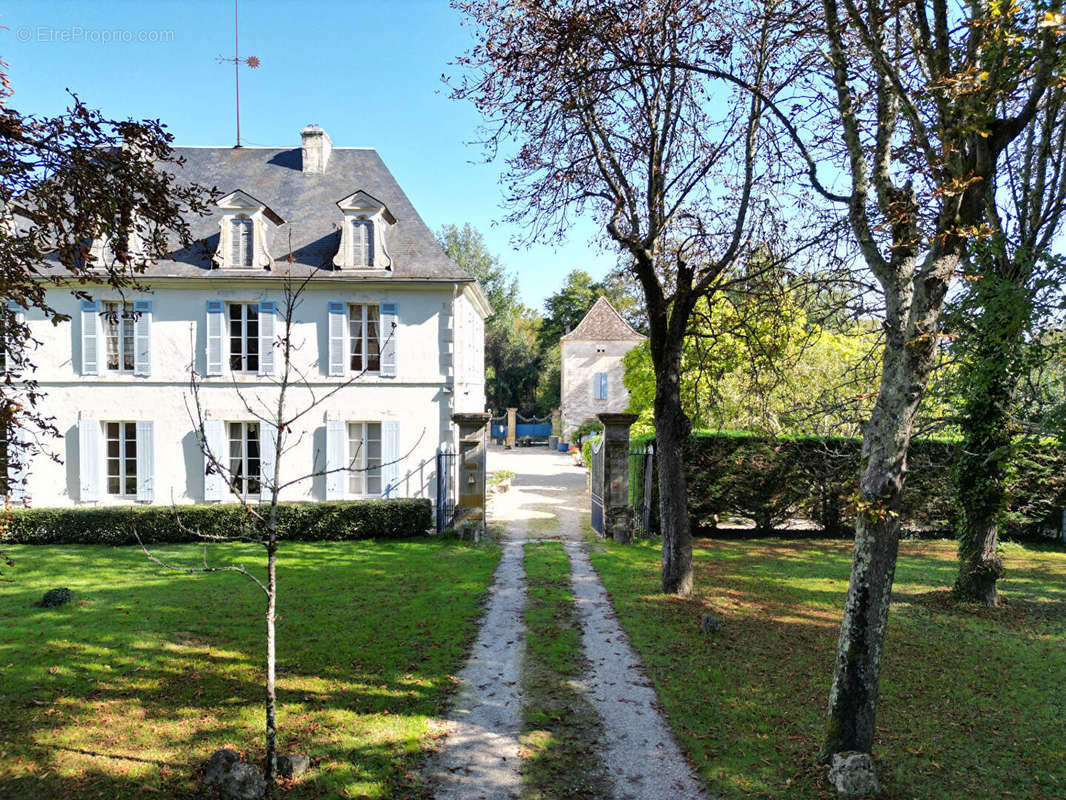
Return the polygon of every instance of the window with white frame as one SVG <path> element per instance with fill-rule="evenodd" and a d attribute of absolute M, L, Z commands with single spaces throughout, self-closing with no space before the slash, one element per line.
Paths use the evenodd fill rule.
<path fill-rule="evenodd" d="M 106 492 L 110 495 L 120 497 L 135 497 L 137 493 L 137 434 L 135 422 L 103 422 L 106 447 Z"/>
<path fill-rule="evenodd" d="M 230 482 L 236 493 L 242 497 L 260 493 L 260 426 L 258 422 L 229 422 L 228 427 L 229 449 L 229 464 Z"/>
<path fill-rule="evenodd" d="M 254 263 L 254 221 L 247 217 L 240 216 L 229 220 L 229 267 L 252 267 Z"/>
<path fill-rule="evenodd" d="M 135 368 L 135 318 L 132 302 L 107 301 L 102 303 L 102 312 L 106 342 L 106 370 L 116 372 L 133 372 Z"/>
<path fill-rule="evenodd" d="M 378 304 L 349 304 L 349 324 L 350 370 L 357 372 L 380 372 L 380 353 L 381 349 L 380 332 L 380 312 Z"/>
<path fill-rule="evenodd" d="M 369 268 L 374 266 L 374 224 L 371 220 L 363 219 L 351 220 L 351 229 L 349 238 L 350 246 L 349 258 L 351 266 L 358 268 Z"/>
<path fill-rule="evenodd" d="M 229 330 L 229 357 L 231 370 L 243 372 L 257 372 L 259 368 L 259 322 L 258 303 L 229 303 L 228 308 Z"/>
<path fill-rule="evenodd" d="M 348 444 L 349 494 L 355 496 L 379 496 L 382 491 L 382 447 L 381 424 L 377 422 L 348 422 Z"/>

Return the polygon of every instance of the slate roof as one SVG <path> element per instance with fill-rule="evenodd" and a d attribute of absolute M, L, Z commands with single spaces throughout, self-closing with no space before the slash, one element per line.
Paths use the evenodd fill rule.
<path fill-rule="evenodd" d="M 302 172 L 302 148 L 224 147 L 174 147 L 175 152 L 186 160 L 184 166 L 174 170 L 182 181 L 217 188 L 219 198 L 239 189 L 259 200 L 286 222 L 274 232 L 271 254 L 275 262 L 270 269 L 218 269 L 211 259 L 219 244 L 221 209 L 190 222 L 195 245 L 172 253 L 170 259 L 158 261 L 145 272 L 146 277 L 267 278 L 323 270 L 316 277 L 329 279 L 417 281 L 421 280 L 471 282 L 475 280 L 447 257 L 375 149 L 333 147 L 324 174 Z M 391 270 L 356 270 L 335 268 L 332 263 L 340 242 L 343 215 L 336 203 L 360 190 L 382 202 L 397 221 L 387 228 L 385 246 L 392 261 Z M 289 265 L 290 242 L 294 264 Z"/>
<path fill-rule="evenodd" d="M 570 332 L 561 337 L 561 341 L 642 341 L 646 338 L 631 327 L 605 297 L 600 296 L 579 324 Z"/>

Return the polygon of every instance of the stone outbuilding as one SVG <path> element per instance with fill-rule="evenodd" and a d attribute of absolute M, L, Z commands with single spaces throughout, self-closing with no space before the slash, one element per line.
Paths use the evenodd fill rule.
<path fill-rule="evenodd" d="M 596 420 L 596 414 L 607 412 L 625 412 L 629 404 L 629 393 L 623 384 L 624 368 L 622 360 L 627 353 L 646 338 L 631 327 L 606 298 L 601 296 L 574 330 L 561 337 L 561 405 L 563 436 L 568 442 L 570 436 L 583 422 Z"/>

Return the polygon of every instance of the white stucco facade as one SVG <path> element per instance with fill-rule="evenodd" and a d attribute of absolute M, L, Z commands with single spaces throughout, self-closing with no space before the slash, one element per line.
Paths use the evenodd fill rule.
<path fill-rule="evenodd" d="M 83 327 L 92 317 L 66 288 L 49 289 L 49 304 L 72 318 L 57 328 L 32 310 L 25 315 L 34 337 L 43 343 L 32 356 L 43 397 L 39 411 L 53 418 L 61 438 L 40 440 L 60 461 L 41 455 L 30 460 L 25 485 L 25 503 L 36 507 L 135 503 L 200 503 L 208 500 L 194 399 L 190 386 L 190 365 L 200 377 L 199 399 L 206 418 L 226 422 L 258 422 L 249 405 L 268 418 L 277 401 L 282 359 L 278 356 L 273 377 L 232 371 L 225 349 L 223 374 L 204 378 L 207 371 L 206 303 L 278 303 L 277 337 L 283 333 L 284 292 L 281 281 L 241 280 L 235 276 L 218 275 L 218 280 L 148 280 L 149 291 L 127 296 L 125 300 L 150 300 L 148 375 L 111 371 L 101 362 L 95 375 L 84 373 Z M 452 413 L 484 410 L 483 334 L 486 305 L 474 285 L 449 282 L 399 284 L 317 280 L 308 285 L 293 316 L 294 365 L 305 375 L 290 388 L 287 410 L 292 415 L 341 387 L 293 425 L 281 456 L 281 479 L 283 500 L 356 499 L 342 479 L 329 494 L 326 475 L 296 480 L 327 468 L 327 421 L 379 423 L 396 434 L 389 457 L 399 458 L 387 486 L 388 497 L 433 497 L 436 450 L 454 439 Z M 329 375 L 328 305 L 335 304 L 395 304 L 395 376 L 346 372 L 338 377 Z M 136 442 L 139 492 L 108 492 L 106 423 L 150 423 L 150 436 Z M 106 362 L 106 318 L 100 318 L 97 332 L 102 362 Z M 103 302 L 120 299 L 114 291 L 99 291 L 92 298 Z M 97 475 L 95 487 L 86 485 L 87 456 Z M 85 430 L 99 429 L 101 439 L 87 444 Z M 150 498 L 145 496 L 144 479 L 150 478 Z M 234 500 L 227 491 L 221 502 Z"/>

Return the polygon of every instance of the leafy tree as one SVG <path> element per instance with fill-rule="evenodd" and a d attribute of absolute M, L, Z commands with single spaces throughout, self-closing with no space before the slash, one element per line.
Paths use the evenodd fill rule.
<path fill-rule="evenodd" d="M 1062 54 L 1061 3 L 1052 2 L 1046 15 L 1036 8 L 926 0 L 909 4 L 824 0 L 817 14 L 794 17 L 799 43 L 787 57 L 810 64 L 805 86 L 792 91 L 813 101 L 794 107 L 790 116 L 775 108 L 776 119 L 794 136 L 801 157 L 808 161 L 813 186 L 824 198 L 845 208 L 853 239 L 884 300 L 884 343 L 880 386 L 871 416 L 864 427 L 862 474 L 854 506 L 859 510 L 853 561 L 835 662 L 823 757 L 846 751 L 872 752 L 880 668 L 899 538 L 899 506 L 915 419 L 940 352 L 942 314 L 949 284 L 982 226 L 989 194 L 995 192 L 1011 144 L 1028 128 L 1057 75 Z M 820 160 L 844 166 L 850 186 L 840 195 L 819 182 Z"/>
<path fill-rule="evenodd" d="M 861 419 L 869 412 L 869 399 L 876 386 L 875 357 L 880 343 L 873 326 L 850 322 L 844 328 L 813 322 L 794 291 L 785 289 L 770 304 L 748 293 L 725 293 L 697 305 L 685 342 L 682 371 L 682 401 L 695 426 L 712 430 L 745 430 L 769 434 L 857 435 Z M 641 415 L 638 425 L 649 426 L 654 398 L 654 376 L 646 343 L 634 348 L 625 358 L 625 384 L 630 392 L 630 411 Z"/>
<path fill-rule="evenodd" d="M 450 224 L 443 225 L 436 233 L 437 240 L 443 250 L 459 267 L 467 272 L 477 280 L 493 309 L 493 315 L 488 322 L 488 328 L 503 330 L 510 326 L 515 316 L 521 313 L 523 307 L 518 298 L 518 279 L 507 271 L 497 256 L 489 252 L 485 244 L 483 235 L 468 222 L 461 227 Z"/>
<path fill-rule="evenodd" d="M 561 337 L 576 327 L 600 297 L 606 297 L 627 322 L 639 330 L 643 327 L 639 300 L 633 293 L 632 282 L 627 280 L 623 273 L 612 273 L 602 281 L 595 281 L 590 274 L 576 268 L 569 273 L 563 286 L 545 300 L 545 316 L 541 331 L 541 343 L 544 350 L 556 345 Z"/>
<path fill-rule="evenodd" d="M 137 287 L 137 277 L 153 259 L 192 242 L 187 219 L 206 209 L 214 191 L 178 182 L 173 168 L 181 163 L 171 149 L 172 137 L 158 121 L 113 120 L 84 105 L 75 94 L 67 111 L 53 118 L 22 113 L 11 105 L 12 90 L 5 63 L 0 61 L 0 292 L 0 346 L 4 375 L 0 388 L 0 490 L 8 497 L 29 456 L 40 452 L 52 456 L 47 440 L 60 434 L 50 419 L 36 410 L 43 393 L 34 375 L 33 353 L 43 343 L 34 340 L 19 310 L 36 311 L 57 326 L 70 318 L 50 305 L 46 291 L 53 286 L 67 286 L 76 297 L 86 297 L 95 287 L 108 286 L 123 292 Z"/>
<path fill-rule="evenodd" d="M 528 413 L 534 408 L 541 367 L 541 354 L 539 344 L 539 317 L 518 300 L 518 279 L 507 271 L 496 256 L 488 251 L 481 233 L 467 223 L 462 226 L 444 225 L 436 232 L 437 240 L 447 255 L 461 267 L 477 279 L 493 309 L 493 316 L 487 320 L 485 339 L 486 379 L 486 400 L 489 408 L 497 411 L 514 406 Z"/>

